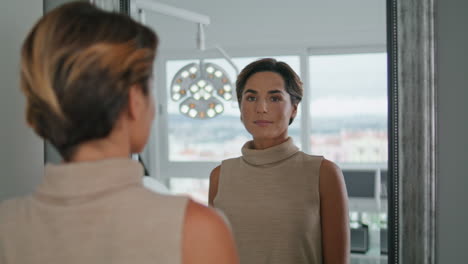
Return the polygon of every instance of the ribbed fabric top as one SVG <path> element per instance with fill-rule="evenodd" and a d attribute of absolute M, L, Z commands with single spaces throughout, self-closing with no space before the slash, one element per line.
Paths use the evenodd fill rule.
<path fill-rule="evenodd" d="M 231 223 L 240 256 L 241 264 L 283 264 L 322 263 L 319 185 L 319 173 L 322 157 L 308 155 L 299 151 L 290 137 L 285 143 L 263 150 L 252 149 L 252 142 L 247 142 L 242 148 L 242 157 L 226 160 L 222 162 L 217 195 L 214 201 L 214 206 L 223 211 Z"/>
<path fill-rule="evenodd" d="M 139 163 L 128 159 L 111 159 L 95 162 L 84 162 L 46 166 L 44 179 L 33 195 L 0 203 L 0 263 L 161 263 L 182 263 L 181 255 L 182 233 L 186 207 L 188 199 L 184 197 L 166 196 L 151 192 L 143 187 L 142 182 L 143 169 Z"/>
<path fill-rule="evenodd" d="M 278 162 L 289 158 L 298 152 L 299 148 L 293 144 L 292 138 L 288 138 L 286 142 L 266 149 L 260 150 L 253 149 L 253 141 L 246 142 L 241 150 L 242 154 L 242 159 L 248 163 L 255 166 L 262 166 Z"/>

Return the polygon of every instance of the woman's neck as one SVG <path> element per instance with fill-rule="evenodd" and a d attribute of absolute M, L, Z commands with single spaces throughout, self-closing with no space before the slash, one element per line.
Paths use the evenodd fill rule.
<path fill-rule="evenodd" d="M 289 137 L 288 136 L 287 134 L 276 138 L 254 138 L 253 141 L 253 148 L 259 150 L 261 150 L 269 148 L 274 146 L 279 145 L 287 141 Z"/>
<path fill-rule="evenodd" d="M 76 149 L 74 153 L 69 162 L 75 162 L 94 161 L 106 159 L 117 158 L 129 158 L 131 153 L 130 146 L 127 142 L 121 140 L 117 140 L 110 138 L 105 138 L 103 139 L 93 140 L 80 144 Z"/>

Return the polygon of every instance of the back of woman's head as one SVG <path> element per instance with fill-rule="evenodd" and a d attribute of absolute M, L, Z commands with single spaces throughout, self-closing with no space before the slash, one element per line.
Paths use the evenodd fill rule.
<path fill-rule="evenodd" d="M 120 14 L 103 11 L 88 3 L 76 2 L 64 5 L 46 14 L 33 28 L 23 43 L 21 63 L 21 87 L 27 99 L 26 117 L 28 122 L 39 135 L 53 144 L 61 154 L 65 160 L 69 159 L 78 145 L 86 141 L 103 138 L 109 135 L 120 115 L 127 105 L 129 88 L 134 85 L 141 87 L 143 94 L 148 95 L 150 88 L 148 84 L 152 74 L 158 39 L 152 30 L 134 21 L 130 17 Z"/>

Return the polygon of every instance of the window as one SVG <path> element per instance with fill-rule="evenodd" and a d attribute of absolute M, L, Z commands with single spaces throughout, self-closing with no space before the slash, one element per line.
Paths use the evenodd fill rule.
<path fill-rule="evenodd" d="M 311 129 L 310 134 L 310 148 L 312 153 L 322 155 L 340 164 L 373 163 L 386 164 L 387 160 L 387 74 L 385 53 L 375 53 L 371 54 L 356 54 L 309 56 L 310 72 L 310 87 L 311 91 L 310 106 Z"/>
<path fill-rule="evenodd" d="M 388 155 L 387 116 L 387 59 L 385 53 L 314 55 L 309 57 L 309 106 L 310 130 L 307 138 L 311 153 L 323 156 L 339 164 L 343 171 L 348 191 L 350 216 L 352 261 L 358 263 L 386 263 L 387 241 L 386 171 Z"/>

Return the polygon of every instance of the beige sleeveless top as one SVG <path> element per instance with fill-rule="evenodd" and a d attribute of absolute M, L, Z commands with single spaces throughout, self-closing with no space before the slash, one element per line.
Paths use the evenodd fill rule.
<path fill-rule="evenodd" d="M 100 263 L 133 263 L 137 264 L 148 263 L 182 263 L 182 233 L 187 202 L 188 198 L 160 195 L 144 188 L 142 184 L 143 169 L 139 163 L 128 159 L 113 159 L 95 162 L 83 162 L 64 165 L 46 165 L 44 180 L 33 195 L 0 203 L 0 264 L 16 263 L 45 263 L 49 264 Z"/>
<path fill-rule="evenodd" d="M 319 183 L 319 170 L 323 157 L 308 155 L 298 150 L 290 137 L 285 143 L 263 150 L 257 150 L 251 149 L 252 142 L 247 142 L 242 149 L 243 157 L 226 160 L 222 162 L 217 195 L 214 201 L 214 206 L 224 212 L 231 223 L 240 258 L 241 264 L 283 264 L 322 263 L 321 229 L 320 214 Z"/>

